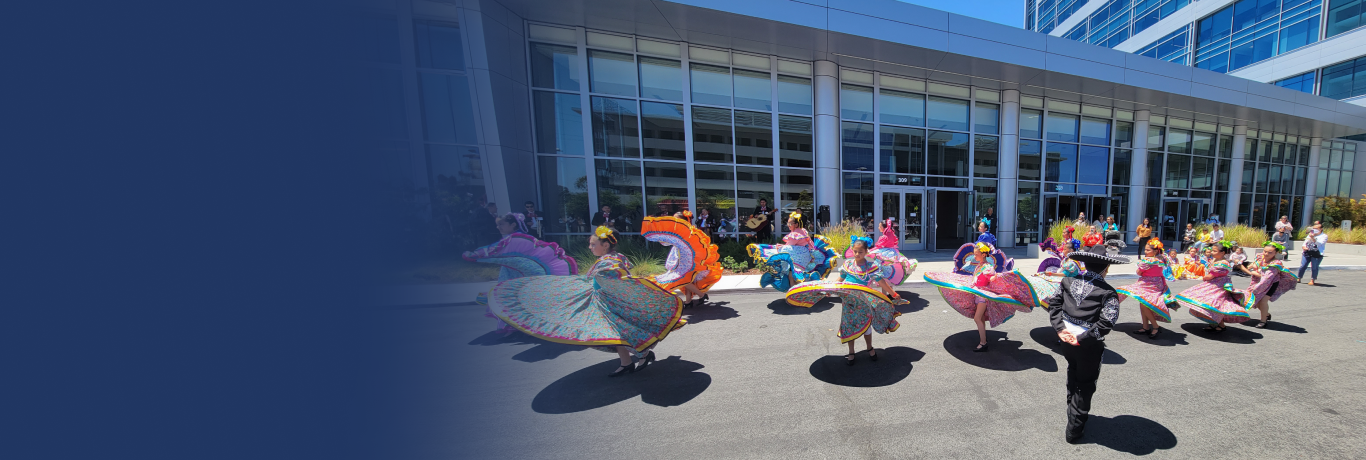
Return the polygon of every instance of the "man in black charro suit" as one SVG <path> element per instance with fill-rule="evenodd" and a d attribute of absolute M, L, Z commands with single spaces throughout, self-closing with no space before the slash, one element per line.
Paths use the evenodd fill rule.
<path fill-rule="evenodd" d="M 750 218 L 755 218 L 762 215 L 766 217 L 765 221 L 757 227 L 753 229 L 755 240 L 762 243 L 768 243 L 772 237 L 773 222 L 775 218 L 776 210 L 769 207 L 767 199 L 760 199 L 759 204 L 750 215 Z"/>

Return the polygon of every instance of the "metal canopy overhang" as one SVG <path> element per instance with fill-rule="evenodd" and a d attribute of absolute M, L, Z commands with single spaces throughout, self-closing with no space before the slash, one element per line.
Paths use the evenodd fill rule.
<path fill-rule="evenodd" d="M 831 60 L 842 66 L 993 89 L 1016 89 L 1025 94 L 1129 110 L 1149 110 L 1155 114 L 1306 136 L 1330 138 L 1366 133 L 1366 108 L 1283 88 L 891 0 L 681 0 L 677 2 L 658 0 L 467 0 L 489 15 L 502 6 L 526 20 L 587 28 L 778 56 L 802 61 Z"/>

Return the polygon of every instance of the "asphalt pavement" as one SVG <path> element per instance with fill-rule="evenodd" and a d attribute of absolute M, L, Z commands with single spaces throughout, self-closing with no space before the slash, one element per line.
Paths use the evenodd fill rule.
<path fill-rule="evenodd" d="M 691 322 L 657 346 L 658 362 L 643 371 L 617 378 L 606 377 L 617 365 L 616 355 L 576 346 L 548 343 L 522 334 L 498 335 L 480 305 L 432 306 L 376 310 L 375 318 L 399 334 L 393 344 L 404 358 L 393 361 L 392 440 L 403 445 L 411 458 L 1023 458 L 1140 455 L 1156 458 L 1361 458 L 1366 449 L 1366 336 L 1360 326 L 1366 318 L 1366 274 L 1356 271 L 1325 271 L 1318 286 L 1301 285 L 1270 307 L 1274 317 L 1266 329 L 1253 329 L 1254 320 L 1212 336 L 1183 308 L 1156 341 L 1131 333 L 1139 327 L 1136 302 L 1124 301 L 1118 328 L 1110 336 L 1087 433 L 1079 446 L 1063 442 L 1065 363 L 1043 310 L 1021 314 L 989 333 L 991 351 L 971 353 L 977 337 L 972 321 L 948 307 L 936 289 L 922 283 L 899 288 L 911 304 L 902 306 L 899 331 L 873 337 L 882 359 L 871 363 L 860 339 L 857 365 L 844 365 L 845 346 L 836 337 L 841 306 L 828 300 L 809 309 L 788 306 L 777 291 L 713 294 L 711 304 L 685 311 Z M 1176 292 L 1195 281 L 1173 283 Z"/>

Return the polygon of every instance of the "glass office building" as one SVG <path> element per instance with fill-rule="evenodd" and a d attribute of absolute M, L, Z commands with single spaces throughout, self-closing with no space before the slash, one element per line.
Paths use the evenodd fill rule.
<path fill-rule="evenodd" d="M 1004 246 L 1035 243 L 1053 222 L 1111 214 L 1130 231 L 1145 217 L 1159 220 L 1163 238 L 1172 239 L 1181 225 L 1216 214 L 1227 220 L 1264 225 L 1285 214 L 1300 222 L 1311 218 L 1313 198 L 1356 191 L 1356 143 L 1338 138 L 1366 133 L 1366 108 L 1171 62 L 1209 54 L 1197 47 L 1159 44 L 1158 57 L 1128 54 L 1103 47 L 1121 28 L 1132 36 L 1138 16 L 1149 29 L 1207 2 L 1125 3 L 1089 27 L 1098 13 L 1083 0 L 1035 5 L 1051 12 L 1054 26 L 1088 18 L 1084 43 L 888 0 L 813 2 L 774 0 L 742 2 L 543 0 L 398 0 L 381 9 L 364 11 L 362 23 L 375 33 L 369 57 L 391 113 L 377 114 L 393 131 L 382 147 L 396 182 L 408 182 L 435 219 L 446 219 L 450 203 L 494 202 L 502 213 L 531 201 L 546 216 L 546 235 L 585 235 L 594 213 L 608 207 L 630 233 L 644 216 L 704 208 L 729 219 L 748 215 L 761 200 L 786 213 L 799 209 L 821 221 L 898 219 L 906 250 L 954 248 L 972 236 L 971 225 L 990 214 Z"/>

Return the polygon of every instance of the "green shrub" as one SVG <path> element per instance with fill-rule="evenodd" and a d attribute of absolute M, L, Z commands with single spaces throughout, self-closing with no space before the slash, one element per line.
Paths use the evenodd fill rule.
<path fill-rule="evenodd" d="M 1073 237 L 1079 240 L 1087 234 L 1091 227 L 1090 225 L 1075 226 L 1073 224 L 1073 222 L 1062 221 L 1056 222 L 1050 226 L 1046 236 L 1054 239 L 1060 245 L 1064 240 L 1065 230 L 1069 225 L 1074 227 Z"/>
<path fill-rule="evenodd" d="M 845 220 L 838 223 L 820 228 L 816 233 L 825 237 L 830 243 L 830 247 L 835 253 L 837 257 L 843 257 L 850 245 L 852 236 L 868 236 L 862 227 L 849 220 Z M 835 260 L 830 263 L 834 264 Z"/>
<path fill-rule="evenodd" d="M 1251 227 L 1239 224 L 1223 227 L 1225 240 L 1238 243 L 1242 248 L 1259 248 L 1265 242 L 1271 239 L 1264 229 Z"/>

